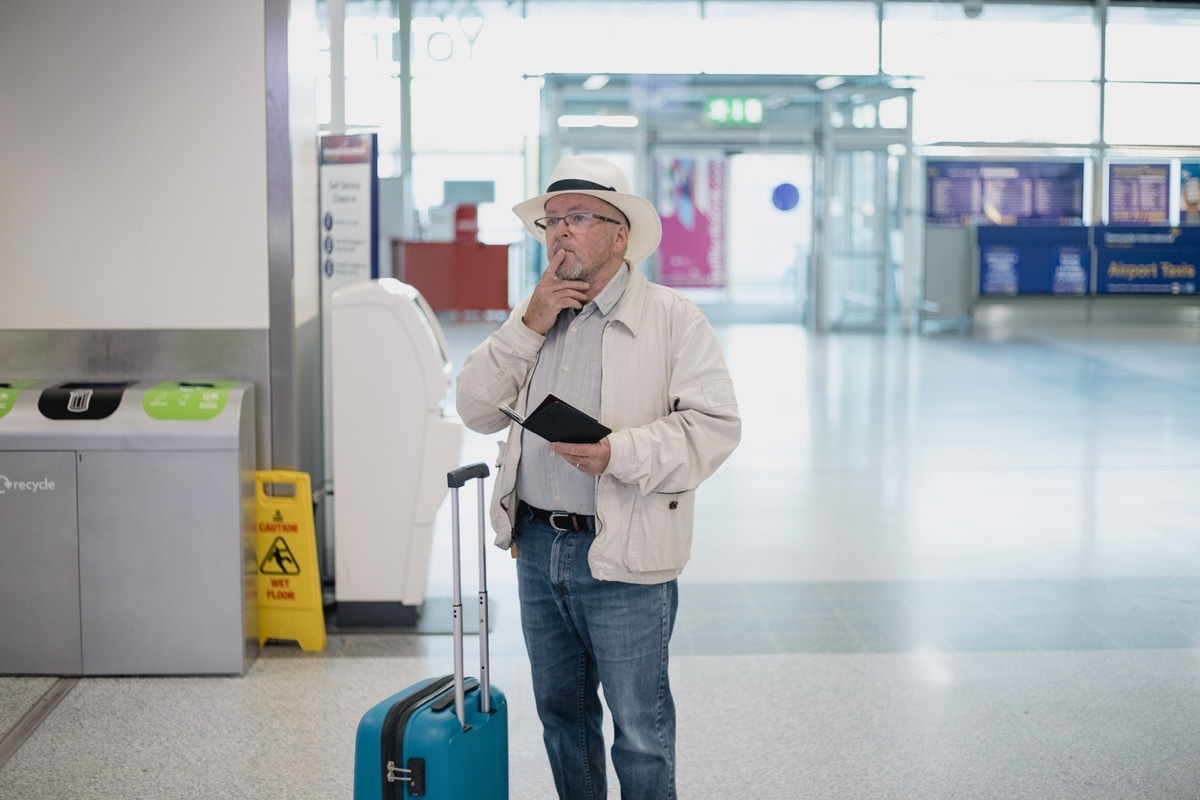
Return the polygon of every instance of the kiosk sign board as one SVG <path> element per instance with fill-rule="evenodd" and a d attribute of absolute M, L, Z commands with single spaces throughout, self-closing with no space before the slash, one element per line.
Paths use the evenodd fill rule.
<path fill-rule="evenodd" d="M 1097 278 L 1097 294 L 1179 295 L 1196 293 L 1200 276 L 1197 271 L 1200 260 L 1200 229 L 1173 227 L 1107 227 L 1096 228 Z"/>
<path fill-rule="evenodd" d="M 378 184 L 376 168 L 377 135 L 373 133 L 346 135 L 327 135 L 320 139 L 320 181 L 321 247 L 323 295 L 326 299 L 338 285 L 378 277 Z"/>
<path fill-rule="evenodd" d="M 979 293 L 984 296 L 1041 295 L 1086 295 L 1091 287 L 1092 261 L 1087 229 L 1082 227 L 1024 228 L 990 226 L 978 228 L 977 235 L 980 257 Z"/>

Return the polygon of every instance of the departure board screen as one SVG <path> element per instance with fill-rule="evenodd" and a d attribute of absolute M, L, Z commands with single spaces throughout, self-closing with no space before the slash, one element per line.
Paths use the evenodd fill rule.
<path fill-rule="evenodd" d="M 1084 181 L 1084 162 L 989 162 L 948 160 L 940 161 L 931 160 L 926 163 L 927 197 L 927 222 L 937 225 L 1020 225 L 1024 224 L 1077 225 L 1083 223 Z"/>

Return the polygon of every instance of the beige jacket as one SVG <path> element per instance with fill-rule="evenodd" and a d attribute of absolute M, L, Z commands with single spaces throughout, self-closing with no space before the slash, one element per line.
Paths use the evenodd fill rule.
<path fill-rule="evenodd" d="M 631 281 L 606 323 L 602 342 L 603 374 L 599 420 L 614 431 L 609 437 L 611 460 L 596 485 L 597 534 L 588 561 L 596 579 L 648 584 L 665 582 L 678 576 L 690 557 L 695 490 L 732 452 L 740 441 L 741 421 L 735 394 L 714 330 L 696 305 L 669 288 L 650 283 L 637 269 L 631 269 Z M 528 384 L 545 338 L 521 323 L 527 299 L 514 310 L 506 322 L 467 357 L 456 383 L 457 410 L 467 427 L 480 433 L 494 433 L 513 423 L 497 408 L 501 403 L 524 409 Z M 521 436 L 513 429 L 502 446 L 490 510 L 498 548 L 510 547 L 517 505 L 516 473 L 521 453 Z"/>

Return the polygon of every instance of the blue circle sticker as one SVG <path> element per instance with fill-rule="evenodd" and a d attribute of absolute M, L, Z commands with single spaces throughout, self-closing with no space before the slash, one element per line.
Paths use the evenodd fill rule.
<path fill-rule="evenodd" d="M 772 201 L 775 207 L 782 211 L 788 211 L 796 207 L 799 201 L 799 191 L 797 187 L 790 183 L 782 183 L 773 190 Z"/>

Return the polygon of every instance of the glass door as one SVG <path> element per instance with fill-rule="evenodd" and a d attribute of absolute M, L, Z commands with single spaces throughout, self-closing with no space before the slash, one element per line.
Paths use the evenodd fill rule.
<path fill-rule="evenodd" d="M 607 76 L 591 90 L 579 75 L 546 75 L 544 79 L 542 110 L 545 136 L 539 162 L 545 175 L 561 155 L 568 153 L 624 153 L 633 156 L 632 183 L 654 201 L 663 219 L 663 245 L 640 266 L 657 282 L 674 287 L 697 302 L 716 321 L 805 323 L 812 296 L 814 210 L 821 204 L 814 189 L 821 156 L 818 140 L 822 100 L 812 78 L 794 78 L 785 83 L 753 76 L 681 75 Z M 719 115 L 713 109 L 728 109 L 732 103 L 746 113 Z"/>
<path fill-rule="evenodd" d="M 825 98 L 825 132 L 823 154 L 823 200 L 817 216 L 818 256 L 815 266 L 812 328 L 819 330 L 858 328 L 876 329 L 909 323 L 907 310 L 915 306 L 912 244 L 917 238 L 904 207 L 912 179 L 910 94 L 906 89 L 829 91 Z"/>
<path fill-rule="evenodd" d="M 812 226 L 814 153 L 736 152 L 697 152 L 662 146 L 655 152 L 655 202 L 663 218 L 664 237 L 656 257 L 655 280 L 678 289 L 701 305 L 711 319 L 725 321 L 800 322 L 805 321 L 812 254 Z"/>
<path fill-rule="evenodd" d="M 896 170 L 886 150 L 864 149 L 834 149 L 831 158 L 831 180 L 827 206 L 829 304 L 828 311 L 831 327 L 849 327 L 875 324 L 886 317 L 896 304 L 895 277 L 896 263 L 889 249 L 894 215 L 890 212 L 897 204 Z"/>

